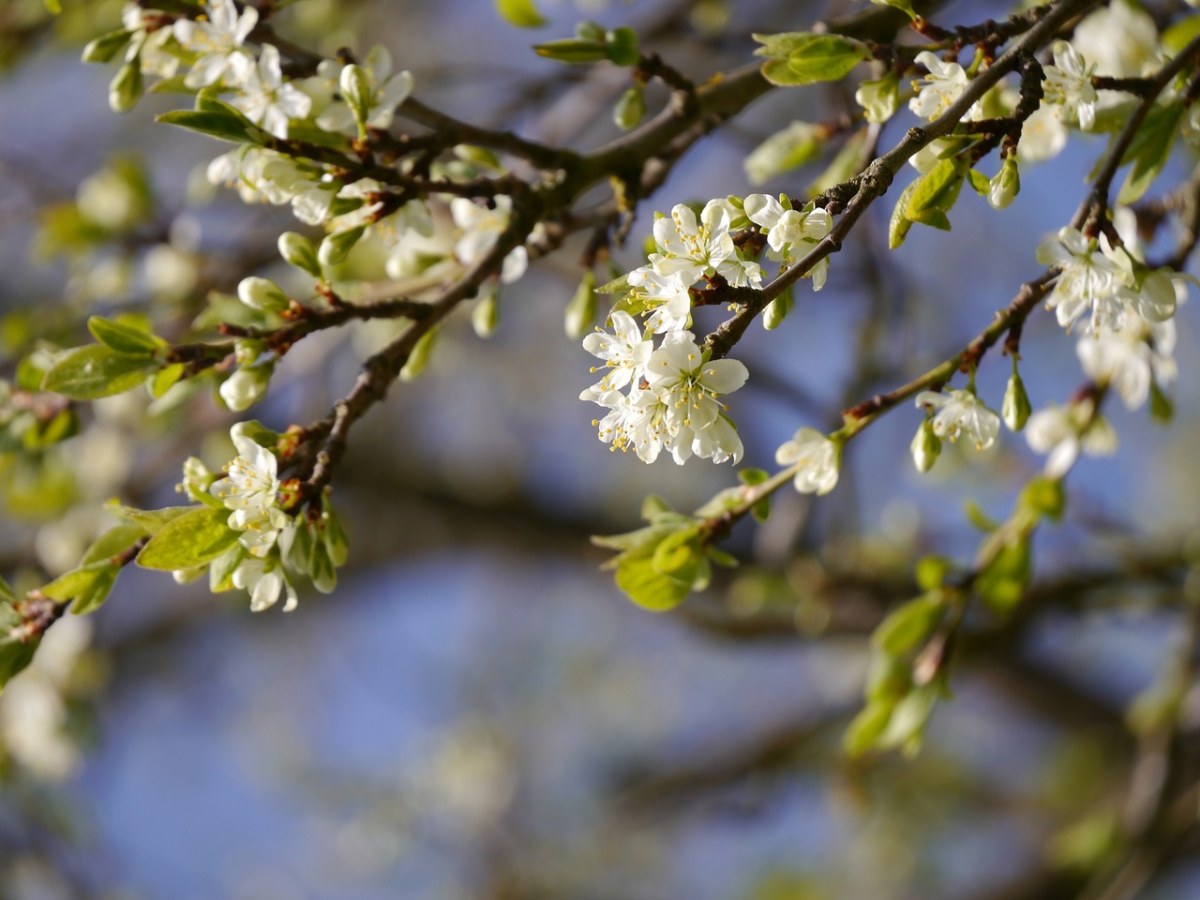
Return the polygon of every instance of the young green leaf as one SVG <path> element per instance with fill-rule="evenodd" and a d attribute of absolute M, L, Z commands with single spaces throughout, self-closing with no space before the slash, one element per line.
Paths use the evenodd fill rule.
<path fill-rule="evenodd" d="M 533 0 L 496 0 L 496 9 L 503 18 L 511 24 L 523 28 L 536 28 L 546 24 L 546 20 L 542 15 Z"/>
<path fill-rule="evenodd" d="M 90 400 L 114 395 L 133 389 L 143 382 L 147 375 L 160 365 L 150 356 L 122 353 L 102 344 L 68 350 L 46 374 L 41 386 L 42 390 L 54 392 L 77 400 Z"/>
<path fill-rule="evenodd" d="M 138 555 L 137 564 L 145 568 L 167 571 L 191 568 L 211 561 L 237 542 L 238 534 L 227 525 L 228 510 L 199 507 L 171 520 L 160 528 Z"/>
<path fill-rule="evenodd" d="M 97 316 L 91 316 L 87 322 L 88 331 L 102 344 L 118 352 L 133 355 L 152 355 L 159 347 L 166 346 L 166 342 L 148 332 L 123 323 Z"/>

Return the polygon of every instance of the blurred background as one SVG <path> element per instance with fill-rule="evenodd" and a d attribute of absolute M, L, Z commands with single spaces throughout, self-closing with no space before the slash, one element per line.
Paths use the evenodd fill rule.
<path fill-rule="evenodd" d="M 243 594 L 215 596 L 148 572 L 127 571 L 99 614 L 56 624 L 32 666 L 0 694 L 0 896 L 16 898 L 724 898 L 728 899 L 1073 897 L 1114 866 L 1147 755 L 1145 734 L 1127 725 L 1129 708 L 1188 658 L 1185 565 L 1197 553 L 1197 384 L 1190 361 L 1197 337 L 1194 303 L 1178 315 L 1180 374 L 1169 428 L 1111 406 L 1122 447 L 1114 458 L 1082 461 L 1071 477 L 1067 518 L 1037 535 L 1035 584 L 1016 616 L 971 618 L 952 676 L 955 696 L 937 709 L 921 755 L 846 762 L 839 741 L 860 704 L 871 631 L 890 606 L 916 594 L 912 564 L 931 550 L 965 561 L 980 541 L 963 504 L 1000 519 L 1041 462 L 1011 433 L 985 454 L 949 445 L 930 476 L 916 474 L 907 449 L 921 413 L 900 407 L 850 446 L 837 491 L 819 500 L 784 491 L 765 525 L 739 525 L 729 546 L 745 563 L 676 612 L 659 617 L 634 608 L 613 586 L 587 536 L 631 529 L 648 492 L 687 511 L 734 481 L 731 469 L 614 454 L 595 439 L 594 408 L 576 401 L 593 359 L 563 334 L 562 313 L 580 278 L 581 243 L 569 244 L 501 294 L 498 332 L 482 343 L 463 314 L 447 324 L 428 372 L 390 395 L 356 430 L 334 494 L 351 538 L 351 560 L 334 595 L 305 594 L 296 613 L 249 615 Z M 108 68 L 78 62 L 83 42 L 119 25 L 120 3 L 64 1 L 65 15 L 51 21 L 39 0 L 0 3 L 0 350 L 5 378 L 39 340 L 80 344 L 85 315 L 133 306 L 191 319 L 248 273 L 281 278 L 275 236 L 298 225 L 285 210 L 243 206 L 232 192 L 206 188 L 202 168 L 225 147 L 151 121 L 179 97 L 153 95 L 123 118 L 107 109 Z M 959 202 L 951 234 L 916 228 L 901 253 L 885 250 L 891 194 L 857 228 L 818 296 L 803 287 L 791 317 L 773 334 L 755 326 L 738 350 L 752 377 L 732 401 L 749 464 L 771 468 L 774 449 L 800 426 L 831 427 L 844 408 L 909 379 L 966 343 L 1038 268 L 1033 248 L 1074 213 L 1102 139 L 1022 171 L 1022 194 L 1001 214 L 973 195 Z M 698 81 L 752 59 L 751 32 L 796 31 L 866 4 L 756 0 L 543 1 L 551 25 L 531 33 L 502 24 L 488 0 L 304 0 L 281 14 L 281 32 L 325 54 L 382 43 L 415 76 L 420 100 L 471 121 L 586 150 L 616 136 L 610 113 L 629 76 L 613 66 L 570 68 L 536 58 L 529 43 L 567 35 L 582 17 L 637 27 L 645 45 Z M 104 499 L 169 506 L 182 459 L 198 450 L 215 467 L 228 460 L 228 415 L 205 390 L 168 408 L 131 394 L 96 404 L 83 434 L 38 454 L 0 453 L 0 564 L 17 586 L 69 568 L 105 521 Z M 792 121 L 832 121 L 854 102 L 843 87 L 775 92 L 690 152 L 641 214 L 620 264 L 636 266 L 653 209 L 753 190 L 742 169 L 747 152 Z M 359 364 L 388 326 L 367 324 L 308 338 L 287 355 L 257 416 L 273 428 L 317 418 L 352 385 Z M 1066 400 L 1082 381 L 1072 341 L 1041 311 L 1025 329 L 1023 374 L 1035 407 Z M 1200 896 L 1195 827 L 1150 837 L 1145 898 Z M 937 19 L 950 25 L 1007 14 L 1004 3 L 946 2 Z M 997 353 L 979 371 L 980 395 L 998 410 L 1010 367 Z M 823 168 L 815 162 L 765 186 L 798 196 Z M 1173 159 L 1162 184 L 1184 180 L 1192 160 Z M 885 128 L 887 147 L 909 126 L 906 113 Z M 698 332 L 717 324 L 724 311 L 700 310 Z"/>

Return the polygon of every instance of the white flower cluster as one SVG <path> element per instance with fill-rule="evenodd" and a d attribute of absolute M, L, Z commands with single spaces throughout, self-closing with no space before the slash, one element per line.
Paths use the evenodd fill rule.
<path fill-rule="evenodd" d="M 251 611 L 261 611 L 275 604 L 282 593 L 286 592 L 285 611 L 291 611 L 297 604 L 296 591 L 286 576 L 279 553 L 271 553 L 278 546 L 290 545 L 295 536 L 295 522 L 279 507 L 277 460 L 274 454 L 247 435 L 244 423 L 237 423 L 230 433 L 238 454 L 228 465 L 226 477 L 215 481 L 208 490 L 230 511 L 228 526 L 239 532 L 238 542 L 247 553 L 232 574 L 233 585 L 251 593 Z"/>
<path fill-rule="evenodd" d="M 694 456 L 719 462 L 741 459 L 743 445 L 720 397 L 739 389 L 749 376 L 744 365 L 731 359 L 712 360 L 691 332 L 692 288 L 698 282 L 722 281 L 734 287 L 761 287 L 764 273 L 758 262 L 743 257 L 735 245 L 732 229 L 756 224 L 765 235 L 769 257 L 786 267 L 803 258 L 831 230 L 830 214 L 810 204 L 801 210 L 792 209 L 788 198 L 754 194 L 742 199 L 710 200 L 699 214 L 682 203 L 654 223 L 655 250 L 646 264 L 627 275 L 629 291 L 610 319 L 612 332 L 599 331 L 584 338 L 584 349 L 604 362 L 602 379 L 580 394 L 580 399 L 596 403 L 609 411 L 596 421 L 600 439 L 615 449 L 632 450 L 646 463 L 654 462 L 665 448 L 679 465 Z M 818 291 L 825 283 L 828 266 L 824 258 L 807 273 Z M 663 335 L 656 350 L 653 335 Z"/>

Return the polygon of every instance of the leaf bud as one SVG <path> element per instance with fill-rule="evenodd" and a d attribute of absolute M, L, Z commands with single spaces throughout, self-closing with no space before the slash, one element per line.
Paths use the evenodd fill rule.
<path fill-rule="evenodd" d="M 640 85 L 634 85 L 623 93 L 614 109 L 614 122 L 621 130 L 626 131 L 632 130 L 641 122 L 646 110 L 644 91 Z"/>

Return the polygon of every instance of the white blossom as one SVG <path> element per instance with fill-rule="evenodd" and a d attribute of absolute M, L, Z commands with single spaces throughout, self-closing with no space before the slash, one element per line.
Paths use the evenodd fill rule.
<path fill-rule="evenodd" d="M 297 607 L 298 598 L 295 589 L 291 584 L 281 564 L 276 560 L 265 560 L 251 556 L 242 560 L 232 574 L 231 581 L 235 587 L 246 590 L 251 596 L 251 612 L 260 612 L 269 608 L 277 602 L 281 594 L 286 594 L 286 601 L 282 611 L 291 612 Z"/>
<path fill-rule="evenodd" d="M 1092 76 L 1095 66 L 1089 64 L 1070 43 L 1061 40 L 1055 42 L 1052 49 L 1054 64 L 1045 67 L 1044 93 L 1043 102 L 1059 107 L 1068 121 L 1076 121 L 1082 130 L 1090 130 L 1095 123 L 1097 92 L 1092 83 Z"/>
<path fill-rule="evenodd" d="M 1059 269 L 1047 306 L 1055 310 L 1058 323 L 1067 329 L 1082 315 L 1089 312 L 1088 329 L 1093 333 L 1119 327 L 1126 310 L 1126 297 L 1122 290 L 1122 283 L 1112 259 L 1112 250 L 1105 235 L 1101 235 L 1099 251 L 1079 230 L 1068 226 L 1061 229 L 1056 236 L 1047 239 L 1037 248 L 1036 257 L 1039 262 Z"/>
<path fill-rule="evenodd" d="M 938 438 L 955 442 L 961 436 L 965 436 L 972 441 L 978 450 L 987 449 L 994 441 L 1000 429 L 1000 417 L 985 405 L 974 393 L 968 390 L 950 390 L 945 392 L 923 391 L 915 397 L 915 406 L 937 409 L 932 421 L 933 432 Z"/>
<path fill-rule="evenodd" d="M 766 230 L 767 242 L 772 252 L 772 258 L 784 260 L 788 264 L 802 258 L 816 246 L 818 242 L 829 234 L 833 221 L 827 211 L 810 203 L 800 210 L 784 208 L 779 200 L 764 194 L 751 194 L 745 198 L 744 206 L 747 217 L 753 222 Z M 816 263 L 807 274 L 813 281 L 813 290 L 819 292 L 826 282 L 829 262 L 826 256 Z"/>
<path fill-rule="evenodd" d="M 1118 392 L 1127 408 L 1135 409 L 1144 404 L 1149 395 L 1152 379 L 1165 386 L 1174 379 L 1177 369 L 1172 355 L 1176 337 L 1174 321 L 1150 323 L 1132 314 L 1121 328 L 1105 334 L 1082 338 L 1077 346 L 1077 353 L 1084 372 L 1097 383 L 1110 386 Z"/>
<path fill-rule="evenodd" d="M 287 139 L 289 132 L 289 120 L 305 118 L 309 113 L 312 105 L 312 99 L 283 78 L 279 53 L 275 46 L 267 44 L 262 47 L 257 65 L 249 68 L 239 83 L 240 93 L 231 99 L 231 104 L 242 112 L 253 122 L 279 139 Z"/>
<path fill-rule="evenodd" d="M 962 66 L 956 62 L 947 62 L 928 50 L 917 54 L 914 61 L 928 70 L 928 74 L 913 86 L 919 91 L 909 102 L 909 109 L 919 117 L 929 120 L 936 119 L 958 100 L 971 81 Z M 978 119 L 982 114 L 977 102 L 969 111 L 967 118 Z"/>
<path fill-rule="evenodd" d="M 801 493 L 827 494 L 836 486 L 839 476 L 840 454 L 838 445 L 815 429 L 805 427 L 799 429 L 791 440 L 787 441 L 778 448 L 775 455 L 776 462 L 782 466 L 798 466 L 793 482 L 796 490 Z"/>
<path fill-rule="evenodd" d="M 374 46 L 367 54 L 361 67 L 367 78 L 369 93 L 364 99 L 367 106 L 365 124 L 371 128 L 386 129 L 391 125 L 396 108 L 411 94 L 414 84 L 413 76 L 408 70 L 392 75 L 393 61 L 387 49 L 381 46 Z M 324 130 L 334 132 L 353 133 L 356 129 L 356 120 L 348 104 L 343 100 L 333 102 L 316 119 L 317 125 Z M 343 97 L 351 91 L 345 82 L 351 66 L 344 66 L 341 70 L 339 81 Z"/>
<path fill-rule="evenodd" d="M 260 445 L 246 434 L 245 423 L 238 423 L 231 429 L 231 437 L 238 454 L 228 466 L 227 476 L 211 484 L 210 493 L 232 511 L 228 519 L 229 526 L 241 532 L 238 540 L 253 556 L 261 558 L 267 556 L 282 530 L 291 525 L 291 519 L 278 505 L 277 459 L 270 450 Z"/>
<path fill-rule="evenodd" d="M 239 50 L 258 21 L 259 13 L 255 7 L 247 4 L 240 16 L 232 0 L 212 0 L 206 5 L 203 17 L 196 19 L 180 18 L 174 23 L 173 32 L 180 45 L 199 54 L 185 80 L 185 86 L 195 89 L 214 84 L 228 73 L 234 82 L 241 83 L 248 77 L 253 67 L 248 56 Z"/>
<path fill-rule="evenodd" d="M 647 323 L 653 332 L 657 334 L 686 330 L 691 319 L 692 301 L 688 286 L 677 273 L 667 275 L 659 274 L 652 266 L 644 266 L 632 271 L 627 279 L 633 288 L 630 296 L 651 310 Z"/>
<path fill-rule="evenodd" d="M 723 407 L 717 398 L 740 388 L 748 378 L 746 367 L 739 361 L 728 359 L 710 360 L 699 348 L 690 332 L 672 332 L 665 337 L 661 346 L 652 355 L 647 365 L 645 377 L 649 385 L 667 404 L 667 419 L 669 426 L 690 428 L 694 431 L 703 430 L 716 421 Z"/>
<path fill-rule="evenodd" d="M 1021 161 L 1033 163 L 1045 161 L 1056 157 L 1066 145 L 1068 140 L 1068 131 L 1063 123 L 1057 107 L 1042 105 L 1024 122 L 1018 146 L 1018 157 Z"/>
<path fill-rule="evenodd" d="M 602 379 L 580 395 L 580 400 L 592 400 L 611 391 L 618 391 L 637 381 L 642 377 L 653 350 L 653 341 L 643 339 L 642 330 L 633 317 L 622 311 L 612 313 L 613 334 L 598 330 L 583 339 L 583 348 L 606 363 Z"/>
<path fill-rule="evenodd" d="M 1025 429 L 1026 438 L 1030 448 L 1039 453 L 1049 454 L 1043 471 L 1048 477 L 1059 478 L 1066 474 L 1074 464 L 1081 450 L 1090 456 L 1109 455 L 1116 451 L 1117 443 L 1116 433 L 1102 416 L 1093 412 L 1093 401 L 1088 400 L 1066 406 L 1054 405 L 1034 413 L 1029 419 Z"/>
<path fill-rule="evenodd" d="M 1094 63 L 1096 74 L 1113 77 L 1137 77 L 1149 74 L 1158 68 L 1160 63 L 1160 45 L 1154 21 L 1145 11 L 1126 0 L 1116 0 L 1094 11 L 1084 18 L 1074 30 L 1071 43 L 1082 56 Z"/>
<path fill-rule="evenodd" d="M 454 248 L 455 257 L 465 266 L 475 266 L 487 257 L 503 232 L 507 229 L 511 215 L 512 199 L 505 195 L 495 196 L 492 209 L 465 198 L 458 197 L 451 199 L 450 208 L 454 223 L 461 231 Z M 502 266 L 501 282 L 511 283 L 519 279 L 525 272 L 528 262 L 527 251 L 523 245 L 513 249 L 505 258 Z"/>
<path fill-rule="evenodd" d="M 762 269 L 752 261 L 744 261 L 738 256 L 730 231 L 730 212 L 725 200 L 711 200 L 704 208 L 698 221 L 693 209 L 683 203 L 674 206 L 669 217 L 659 217 L 652 228 L 659 252 L 650 255 L 650 264 L 661 275 L 678 275 L 685 285 L 691 285 L 703 276 L 721 275 L 733 286 L 761 285 Z"/>

